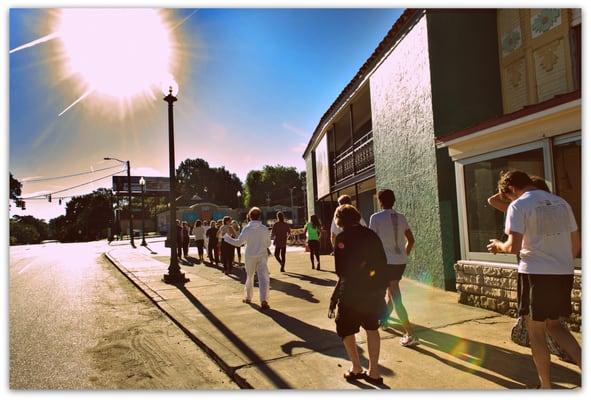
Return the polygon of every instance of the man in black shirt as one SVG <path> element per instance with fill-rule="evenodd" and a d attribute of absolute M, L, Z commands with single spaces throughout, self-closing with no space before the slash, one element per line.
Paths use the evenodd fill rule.
<path fill-rule="evenodd" d="M 361 214 L 351 205 L 342 205 L 337 210 L 335 214 L 337 225 L 343 228 L 343 232 L 339 233 L 336 237 L 334 249 L 336 272 L 340 280 L 337 292 L 338 302 L 338 311 L 336 321 L 337 334 L 342 338 L 346 350 L 352 362 L 352 368 L 343 376 L 348 380 L 363 379 L 374 384 L 383 384 L 379 371 L 378 363 L 380 346 L 380 339 L 378 331 L 380 317 L 384 311 L 386 306 L 384 298 L 388 281 L 386 271 L 387 260 L 381 240 L 373 231 L 359 224 Z M 354 335 L 359 332 L 360 325 L 366 330 L 370 365 L 369 372 L 364 372 L 360 364 Z"/>

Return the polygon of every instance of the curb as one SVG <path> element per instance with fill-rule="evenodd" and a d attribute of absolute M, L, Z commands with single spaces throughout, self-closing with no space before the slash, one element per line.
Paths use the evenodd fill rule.
<path fill-rule="evenodd" d="M 230 366 L 208 346 L 177 320 L 161 303 L 165 303 L 163 298 L 137 278 L 109 253 L 113 250 L 103 253 L 106 259 L 112 264 L 151 301 L 159 309 L 176 325 L 201 349 L 214 360 L 219 367 L 227 374 L 229 378 L 233 381 L 242 389 L 255 389 L 248 381 L 236 373 L 237 369 Z"/>

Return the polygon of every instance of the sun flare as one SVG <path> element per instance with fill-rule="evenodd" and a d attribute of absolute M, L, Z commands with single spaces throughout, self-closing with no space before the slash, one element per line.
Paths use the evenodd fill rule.
<path fill-rule="evenodd" d="M 162 16 L 157 9 L 62 9 L 58 18 L 58 31 L 65 58 L 66 76 L 75 75 L 79 77 L 88 92 L 94 92 L 124 100 L 150 91 L 155 87 L 160 87 L 162 80 L 169 76 L 172 66 L 172 47 L 171 34 Z"/>

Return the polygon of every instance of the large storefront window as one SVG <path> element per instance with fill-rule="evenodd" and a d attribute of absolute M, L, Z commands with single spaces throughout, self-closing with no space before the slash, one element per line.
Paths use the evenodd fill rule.
<path fill-rule="evenodd" d="M 504 227 L 504 214 L 489 206 L 487 202 L 488 197 L 497 192 L 497 184 L 501 170 L 518 169 L 529 174 L 544 177 L 544 153 L 542 148 L 537 148 L 532 150 L 500 156 L 471 163 L 464 165 L 466 213 L 468 237 L 468 251 L 473 252 L 487 252 L 488 239 L 505 237 L 503 233 Z"/>

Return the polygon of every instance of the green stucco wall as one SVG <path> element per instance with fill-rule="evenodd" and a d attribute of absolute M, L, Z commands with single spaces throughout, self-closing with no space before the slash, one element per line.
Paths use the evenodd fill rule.
<path fill-rule="evenodd" d="M 307 216 L 315 214 L 315 178 L 315 170 L 314 166 L 313 157 L 314 153 L 310 152 L 305 158 L 306 168 L 306 186 L 307 208 Z"/>
<path fill-rule="evenodd" d="M 371 102 L 374 133 L 374 144 L 376 179 L 377 190 L 390 187 L 396 194 L 396 208 L 407 216 L 416 240 L 415 248 L 409 260 L 406 275 L 411 278 L 438 287 L 445 287 L 444 262 L 440 209 L 438 194 L 437 161 L 434 140 L 434 127 L 431 90 L 430 67 L 428 56 L 428 39 L 426 18 L 423 16 L 374 73 L 370 79 Z"/>

